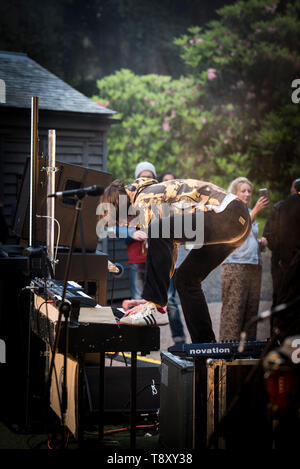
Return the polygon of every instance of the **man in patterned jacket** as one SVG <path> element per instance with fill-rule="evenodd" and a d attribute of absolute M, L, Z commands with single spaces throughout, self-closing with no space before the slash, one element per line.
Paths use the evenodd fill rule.
<path fill-rule="evenodd" d="M 215 340 L 212 324 L 204 294 L 201 287 L 201 283 L 211 271 L 223 262 L 225 258 L 243 243 L 248 236 L 251 228 L 251 223 L 248 211 L 244 204 L 233 195 L 211 183 L 190 179 L 178 179 L 159 183 L 155 180 L 139 178 L 133 183 L 126 186 L 118 179 L 108 186 L 100 200 L 103 214 L 98 223 L 105 223 L 111 226 L 119 224 L 131 224 L 147 231 L 148 239 L 148 247 L 146 267 L 146 279 L 141 302 L 126 313 L 119 323 L 136 326 L 168 325 L 166 310 L 169 282 L 173 274 L 177 255 L 177 245 L 188 242 L 195 245 L 175 274 L 175 285 L 179 295 L 187 327 L 193 342 L 210 342 Z"/>

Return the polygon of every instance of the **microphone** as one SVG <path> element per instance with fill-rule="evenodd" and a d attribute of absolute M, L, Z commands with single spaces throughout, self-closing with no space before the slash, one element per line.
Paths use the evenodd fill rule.
<path fill-rule="evenodd" d="M 84 197 L 86 195 L 93 196 L 97 196 L 102 195 L 104 191 L 104 187 L 99 185 L 93 185 L 93 186 L 71 190 L 67 190 L 50 194 L 49 193 L 48 197 L 53 197 L 57 198 L 64 197 L 71 197 L 75 196 L 80 199 Z"/>
<path fill-rule="evenodd" d="M 114 277 L 122 277 L 124 272 L 124 268 L 121 264 L 117 263 L 112 263 L 109 259 L 108 261 L 108 270 L 109 272 L 114 274 Z"/>

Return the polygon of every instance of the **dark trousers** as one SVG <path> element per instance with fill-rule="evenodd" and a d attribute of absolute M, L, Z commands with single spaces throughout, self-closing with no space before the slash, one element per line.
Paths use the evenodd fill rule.
<path fill-rule="evenodd" d="M 210 342 L 215 340 L 214 334 L 206 300 L 200 283 L 206 278 L 208 274 L 224 261 L 224 259 L 243 243 L 250 233 L 251 227 L 251 222 L 248 210 L 244 203 L 235 198 L 222 212 L 218 213 L 211 211 L 204 212 L 204 242 L 201 248 L 192 249 L 177 271 L 175 277 L 175 285 L 179 295 L 187 327 L 193 343 Z M 185 216 L 176 215 L 170 218 L 170 237 L 162 237 L 162 231 L 163 219 L 154 221 L 149 227 L 148 246 L 146 269 L 146 279 L 143 294 L 143 298 L 163 306 L 167 304 L 170 276 L 173 272 L 174 252 L 176 248 L 176 243 L 193 242 L 193 239 L 183 237 L 177 239 L 174 235 L 174 225 L 178 226 L 178 219 L 184 226 Z M 196 228 L 196 215 L 192 215 L 193 229 Z M 151 237 L 152 232 L 159 233 L 158 237 Z"/>

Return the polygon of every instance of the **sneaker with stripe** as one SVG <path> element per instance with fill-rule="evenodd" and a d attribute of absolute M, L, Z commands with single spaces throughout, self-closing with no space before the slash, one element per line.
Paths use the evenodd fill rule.
<path fill-rule="evenodd" d="M 135 326 L 157 326 L 166 325 L 169 323 L 167 314 L 162 308 L 162 312 L 159 311 L 154 303 L 148 302 L 141 304 L 138 311 L 134 313 L 129 314 L 120 319 L 119 325 L 120 324 Z"/>

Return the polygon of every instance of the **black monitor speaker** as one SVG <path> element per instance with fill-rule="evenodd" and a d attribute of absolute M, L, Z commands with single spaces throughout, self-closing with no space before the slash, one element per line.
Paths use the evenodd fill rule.
<path fill-rule="evenodd" d="M 96 185 L 107 187 L 111 181 L 111 174 L 81 166 L 56 161 L 55 186 L 55 191 L 58 192 Z M 84 199 L 75 240 L 74 249 L 85 250 L 90 252 L 95 251 L 97 244 L 96 226 L 97 222 L 96 211 L 99 201 L 99 197 L 92 197 L 88 196 Z M 23 180 L 17 203 L 14 221 L 13 232 L 17 236 L 22 240 L 28 240 L 29 236 L 29 210 L 30 188 L 30 159 L 27 159 L 24 171 Z M 55 198 L 55 217 L 60 226 L 60 233 L 59 246 L 70 246 L 72 233 L 73 222 L 75 215 L 75 210 L 76 198 Z M 37 215 L 46 216 L 47 206 L 47 175 L 45 170 L 46 160 L 39 159 L 39 173 L 36 203 L 37 211 Z M 34 235 L 37 243 L 46 244 L 46 229 L 47 223 L 46 218 L 36 217 L 36 230 Z"/>

